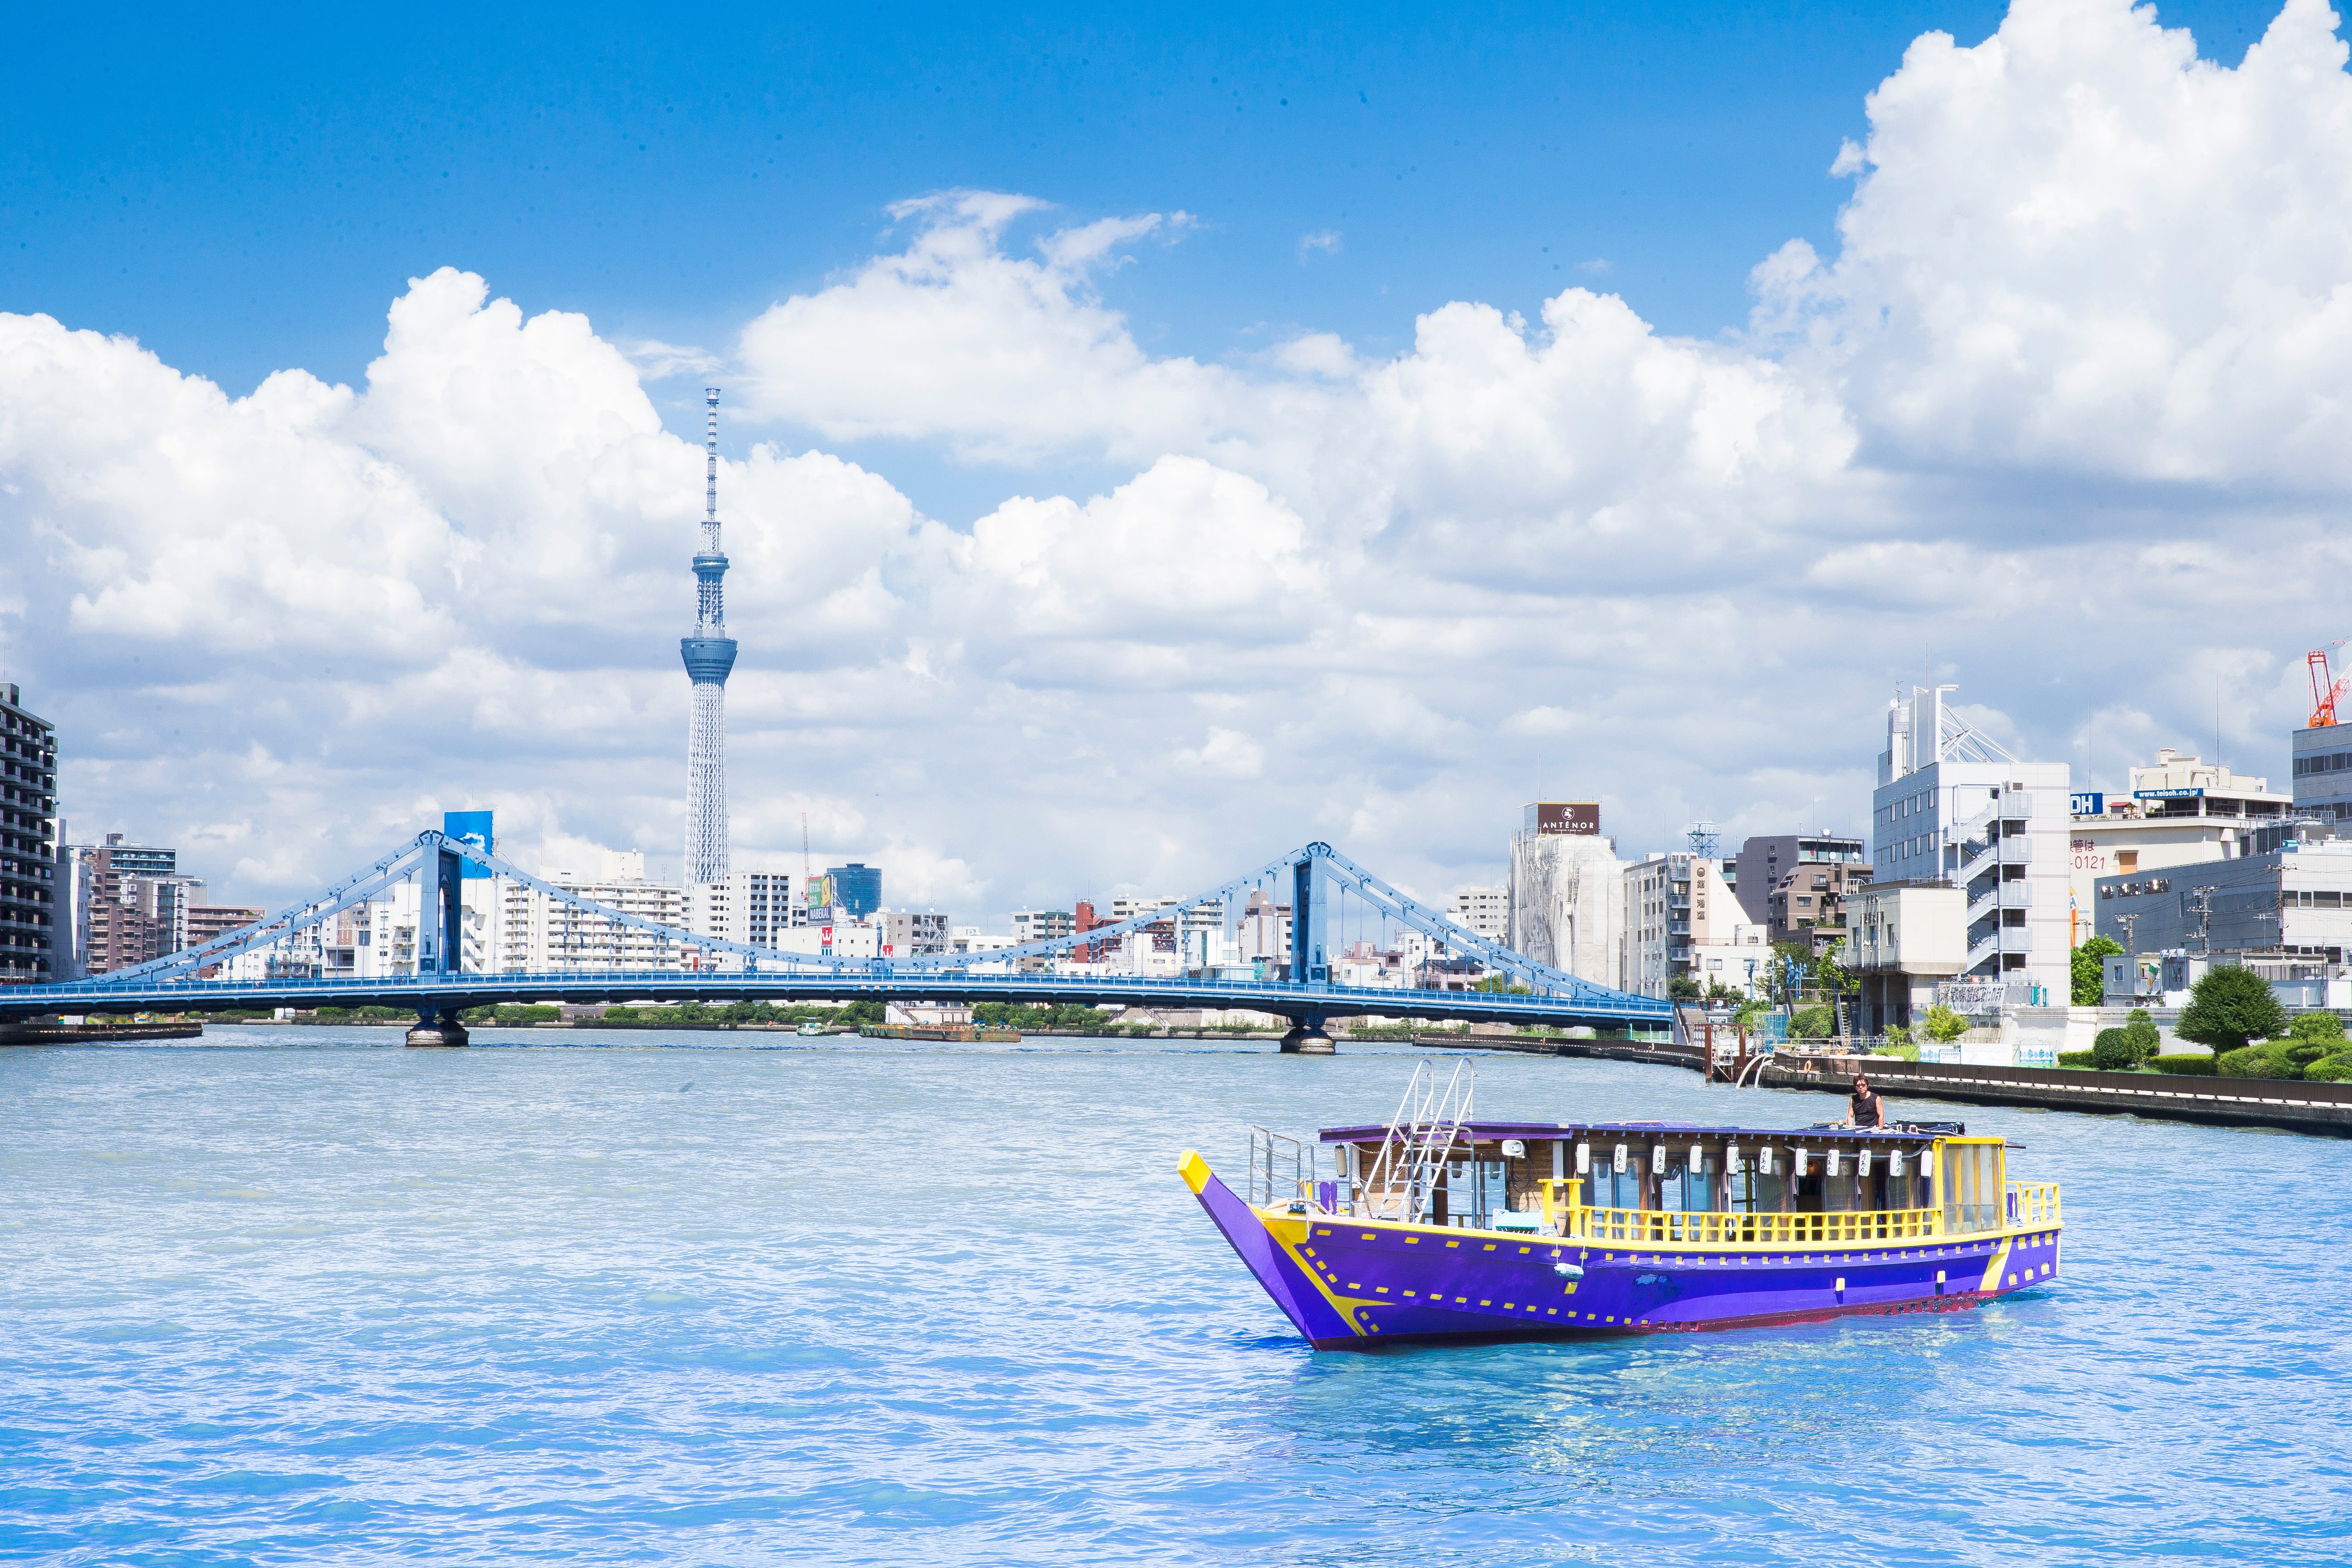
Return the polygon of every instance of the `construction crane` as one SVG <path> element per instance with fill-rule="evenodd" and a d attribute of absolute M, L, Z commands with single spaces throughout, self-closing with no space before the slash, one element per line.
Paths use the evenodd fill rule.
<path fill-rule="evenodd" d="M 2347 682 L 2352 680 L 2352 669 L 2344 677 L 2332 677 L 2327 648 L 2308 651 L 2306 661 L 2315 703 L 2306 728 L 2330 727 L 2337 723 L 2336 707 Z M 2341 649 L 2345 641 L 2340 640 L 2327 647 Z"/>

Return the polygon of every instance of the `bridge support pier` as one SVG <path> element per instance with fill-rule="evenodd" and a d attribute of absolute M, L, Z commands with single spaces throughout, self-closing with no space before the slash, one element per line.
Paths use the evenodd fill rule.
<path fill-rule="evenodd" d="M 1336 1055 L 1334 1043 L 1323 1027 L 1321 1018 L 1312 1018 L 1297 1023 L 1282 1038 L 1279 1047 L 1280 1054 L 1327 1056 Z"/>
<path fill-rule="evenodd" d="M 460 1021 L 457 1010 L 419 1008 L 419 1023 L 406 1033 L 405 1043 L 407 1047 L 464 1047 L 469 1044 L 469 1035 Z"/>

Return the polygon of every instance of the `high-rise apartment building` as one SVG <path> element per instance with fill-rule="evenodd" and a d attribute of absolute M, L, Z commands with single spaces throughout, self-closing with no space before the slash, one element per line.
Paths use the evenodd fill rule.
<path fill-rule="evenodd" d="M 523 884 L 498 879 L 498 915 L 494 936 L 495 965 L 504 973 L 637 972 L 673 971 L 681 968 L 682 957 L 677 940 L 556 900 Z M 562 868 L 545 873 L 546 882 L 622 913 L 677 929 L 686 923 L 686 895 L 682 889 L 644 880 L 642 855 L 613 856 L 602 876 Z"/>
<path fill-rule="evenodd" d="M 55 817 L 57 750 L 54 726 L 25 709 L 16 683 L 0 683 L 0 984 L 44 984 L 61 977 L 57 949 L 58 853 Z"/>
<path fill-rule="evenodd" d="M 124 833 L 109 833 L 99 846 L 66 846 L 55 859 L 57 880 L 60 889 L 62 977 L 79 977 L 105 973 L 178 952 L 192 944 L 190 912 L 205 902 L 205 882 L 178 873 L 173 848 L 127 842 Z"/>
<path fill-rule="evenodd" d="M 1011 918 L 1012 928 L 1016 945 L 1053 940 L 1073 934 L 1076 930 L 1073 912 L 1044 910 L 1024 910 L 1013 911 Z"/>
<path fill-rule="evenodd" d="M 686 929 L 698 936 L 762 947 L 776 946 L 777 933 L 792 926 L 791 879 L 786 874 L 736 870 L 723 879 L 686 889 Z"/>
<path fill-rule="evenodd" d="M 1507 889 L 1488 887 L 1472 887 L 1459 889 L 1454 897 L 1451 912 L 1455 921 L 1475 934 L 1499 942 L 1508 941 L 1509 900 Z"/>
<path fill-rule="evenodd" d="M 1867 857 L 1864 840 L 1836 834 L 1752 836 L 1744 841 L 1732 868 L 1738 894 L 1748 921 L 1759 925 L 1771 925 L 1771 899 L 1790 872 L 1799 868 L 1865 864 Z"/>

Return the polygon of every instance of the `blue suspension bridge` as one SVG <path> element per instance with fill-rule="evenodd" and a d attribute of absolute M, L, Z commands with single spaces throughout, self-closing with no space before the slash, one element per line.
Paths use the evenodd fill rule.
<path fill-rule="evenodd" d="M 594 900 L 532 876 L 478 843 L 429 829 L 398 850 L 311 898 L 199 945 L 89 980 L 0 991 L 0 1022 L 53 1014 L 193 1013 L 289 1008 L 384 1006 L 416 1012 L 410 1044 L 465 1044 L 462 1012 L 502 1004 L 898 1001 L 1114 1004 L 1250 1010 L 1289 1019 L 1284 1050 L 1328 1051 L 1327 1018 L 1362 1016 L 1593 1028 L 1611 1033 L 1669 1028 L 1670 1003 L 1611 989 L 1529 959 L 1394 889 L 1325 843 L 1312 843 L 1184 900 L 1085 932 L 982 952 L 858 959 L 798 952 L 701 936 Z M 648 971 L 573 966 L 545 973 L 497 973 L 467 967 L 461 880 L 472 874 L 509 879 L 588 919 L 663 938 L 687 958 L 686 966 Z M 1250 889 L 1286 894 L 1292 931 L 1281 978 L 1243 980 L 1186 971 L 1181 952 L 1173 975 L 1119 975 L 1081 960 L 1194 910 L 1214 910 L 1220 921 Z M 419 882 L 414 972 L 368 977 L 321 973 L 233 980 L 205 976 L 239 956 L 288 942 L 412 879 Z M 1387 922 L 1421 932 L 1453 956 L 1475 958 L 1511 984 L 1508 991 L 1374 987 L 1333 983 L 1334 908 L 1349 896 Z"/>

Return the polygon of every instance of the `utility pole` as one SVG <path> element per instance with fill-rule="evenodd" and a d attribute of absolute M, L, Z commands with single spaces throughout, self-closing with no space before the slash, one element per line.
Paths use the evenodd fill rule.
<path fill-rule="evenodd" d="M 2210 909 L 2212 887 L 2208 886 L 2196 889 L 2187 896 L 2186 911 L 2199 917 L 2200 951 L 2199 956 L 2210 956 L 2211 952 L 2210 935 Z"/>

